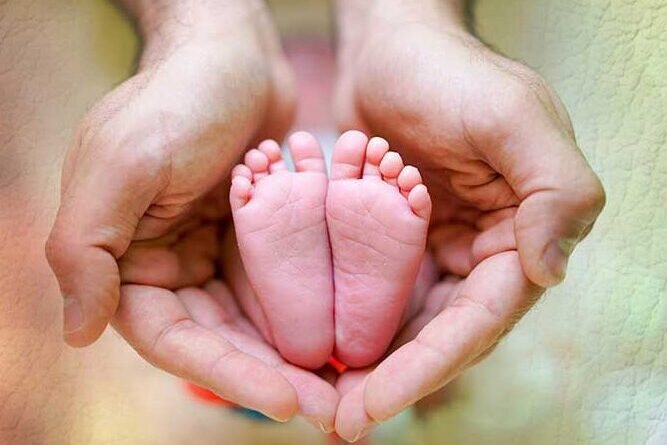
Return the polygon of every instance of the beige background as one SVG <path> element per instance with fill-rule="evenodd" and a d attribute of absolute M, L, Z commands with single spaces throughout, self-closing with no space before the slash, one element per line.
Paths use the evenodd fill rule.
<path fill-rule="evenodd" d="M 667 170 L 667 1 L 655 0 L 479 0 L 478 13 L 481 34 L 504 52 L 527 62 L 552 82 L 571 112 L 581 146 L 608 189 L 608 205 L 593 233 L 576 252 L 566 283 L 548 293 L 491 358 L 467 373 L 448 405 L 424 419 L 407 412 L 377 433 L 376 443 L 443 444 L 667 444 Z M 0 443 L 111 444 L 322 444 L 322 438 L 302 422 L 258 426 L 220 409 L 196 404 L 188 399 L 177 380 L 145 364 L 111 330 L 93 348 L 74 352 L 60 342 L 60 295 L 43 257 L 43 244 L 57 205 L 60 163 L 76 123 L 93 102 L 130 73 L 138 45 L 128 22 L 104 0 L 68 0 L 36 1 L 0 1 L 0 292 Z M 279 25 L 292 39 L 309 35 L 327 36 L 332 28 L 326 3 L 318 1 L 275 1 Z"/>

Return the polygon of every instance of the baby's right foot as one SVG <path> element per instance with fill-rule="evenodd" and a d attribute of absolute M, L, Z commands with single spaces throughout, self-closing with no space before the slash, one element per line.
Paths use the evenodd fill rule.
<path fill-rule="evenodd" d="M 368 139 L 364 134 L 357 131 L 349 131 L 342 135 L 335 145 L 326 205 L 327 219 L 333 257 L 335 292 L 335 308 L 336 356 L 347 365 L 357 367 L 369 365 L 381 357 L 388 347 L 399 326 L 415 283 L 420 264 L 424 255 L 431 208 L 430 197 L 416 168 L 404 165 L 399 153 L 389 152 L 388 142 L 381 138 Z"/>
<path fill-rule="evenodd" d="M 265 141 L 257 148 L 246 153 L 245 162 L 234 169 L 230 194 L 230 201 L 240 253 L 248 277 L 268 322 L 271 336 L 282 356 L 293 363 L 306 368 L 318 368 L 325 364 L 332 351 L 334 338 L 333 313 L 333 285 L 331 259 L 324 208 L 328 182 L 324 159 L 318 143 L 312 135 L 301 131 L 289 138 L 289 146 L 296 168 L 295 172 L 289 171 L 281 156 L 280 148 L 275 141 Z"/>

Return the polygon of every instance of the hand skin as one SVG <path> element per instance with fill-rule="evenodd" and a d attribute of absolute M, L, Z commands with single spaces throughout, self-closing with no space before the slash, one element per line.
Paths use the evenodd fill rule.
<path fill-rule="evenodd" d="M 125 1 L 126 5 L 135 17 L 145 44 L 137 73 L 102 99 L 83 120 L 65 160 L 62 176 L 61 204 L 45 251 L 65 299 L 64 328 L 66 341 L 73 346 L 86 346 L 97 339 L 115 313 L 115 327 L 147 360 L 157 366 L 209 388 L 224 397 L 280 420 L 287 420 L 298 411 L 329 430 L 332 426 L 337 400 L 333 387 L 334 401 L 322 408 L 312 401 L 321 397 L 307 384 L 296 389 L 275 357 L 257 359 L 252 351 L 241 352 L 232 332 L 214 329 L 192 313 L 184 298 L 194 289 L 204 296 L 203 284 L 212 278 L 217 262 L 220 224 L 228 211 L 228 194 L 223 179 L 251 143 L 267 137 L 280 139 L 291 123 L 294 105 L 292 80 L 263 1 L 203 1 Z"/>
<path fill-rule="evenodd" d="M 223 398 L 258 410 L 279 421 L 288 420 L 296 411 L 324 432 L 332 431 L 339 396 L 332 386 L 317 375 L 286 362 L 272 346 L 268 344 L 256 328 L 238 306 L 237 299 L 221 281 L 212 280 L 198 287 L 183 288 L 173 292 L 162 288 L 133 285 L 126 286 L 118 311 L 114 319 L 114 326 L 142 356 L 150 362 L 175 374 L 188 378 L 195 375 L 197 383 L 212 389 Z"/>
<path fill-rule="evenodd" d="M 604 189 L 577 147 L 569 117 L 558 97 L 537 72 L 491 51 L 465 29 L 464 1 L 338 0 L 337 5 L 339 24 L 339 73 L 336 108 L 340 129 L 356 128 L 388 138 L 393 149 L 419 168 L 433 198 L 434 212 L 430 237 L 432 251 L 447 280 L 463 277 L 441 310 L 419 331 L 412 330 L 412 339 L 384 360 L 369 375 L 357 372 L 357 386 L 342 398 L 336 421 L 338 433 L 347 440 L 354 439 L 372 423 L 382 421 L 440 388 L 488 352 L 541 295 L 544 289 L 563 280 L 568 257 L 578 242 L 588 233 L 605 203 Z"/>

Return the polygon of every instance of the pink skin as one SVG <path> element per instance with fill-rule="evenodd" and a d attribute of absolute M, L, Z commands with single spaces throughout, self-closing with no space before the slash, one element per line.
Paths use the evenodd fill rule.
<path fill-rule="evenodd" d="M 347 365 L 354 367 L 367 366 L 379 359 L 387 349 L 400 325 L 424 255 L 432 202 L 416 168 L 404 165 L 399 153 L 389 151 L 389 144 L 382 138 L 368 139 L 362 132 L 348 131 L 339 138 L 334 149 L 330 181 L 326 204 L 327 221 L 333 257 L 333 273 L 336 291 L 335 300 L 336 356 Z"/>
<path fill-rule="evenodd" d="M 296 172 L 289 171 L 276 142 L 268 140 L 246 154 L 244 162 L 233 170 L 230 200 L 241 258 L 258 302 L 268 323 L 268 335 L 282 355 L 289 361 L 302 367 L 314 369 L 323 366 L 332 352 L 334 337 L 332 268 L 324 206 L 328 183 L 324 159 L 318 143 L 312 135 L 299 131 L 289 138 L 289 147 L 296 166 Z"/>

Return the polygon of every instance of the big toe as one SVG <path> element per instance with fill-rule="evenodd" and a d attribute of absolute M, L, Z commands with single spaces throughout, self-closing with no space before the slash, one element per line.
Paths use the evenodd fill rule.
<path fill-rule="evenodd" d="M 363 166 L 365 160 L 366 148 L 368 141 L 368 137 L 362 132 L 355 130 L 350 130 L 341 135 L 335 144 L 334 148 L 331 171 L 331 180 L 348 179 L 356 179 L 361 177 Z"/>
<path fill-rule="evenodd" d="M 320 145 L 316 138 L 310 133 L 304 131 L 300 131 L 291 135 L 288 140 L 288 144 L 293 161 L 297 172 L 326 172 L 326 166 Z"/>

